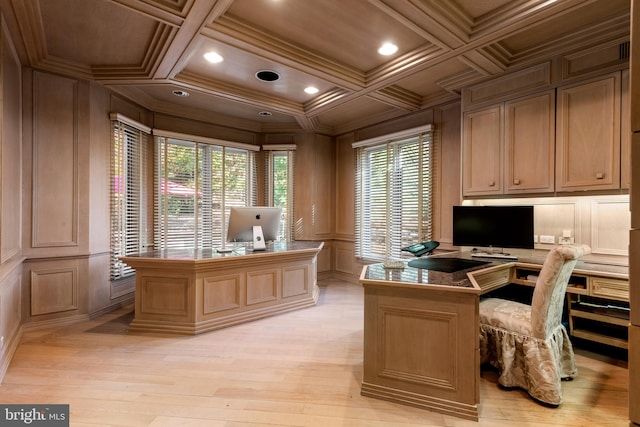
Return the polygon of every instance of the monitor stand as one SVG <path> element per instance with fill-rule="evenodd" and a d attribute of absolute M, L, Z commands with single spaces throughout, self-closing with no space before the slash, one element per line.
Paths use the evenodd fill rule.
<path fill-rule="evenodd" d="M 256 251 L 261 251 L 266 249 L 266 246 L 264 240 L 263 231 L 261 226 L 253 226 L 253 250 Z"/>

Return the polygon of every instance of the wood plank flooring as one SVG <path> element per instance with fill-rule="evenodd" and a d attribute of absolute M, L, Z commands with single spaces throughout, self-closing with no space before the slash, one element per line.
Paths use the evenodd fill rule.
<path fill-rule="evenodd" d="M 26 332 L 0 387 L 0 402 L 29 404 L 70 403 L 71 426 L 146 426 L 155 427 L 198 426 L 217 427 L 296 426 L 378 426 L 382 427 L 437 426 L 574 426 L 587 427 L 628 426 L 628 385 L 627 362 L 613 357 L 576 348 L 579 375 L 575 380 L 563 383 L 564 403 L 556 409 L 538 405 L 520 390 L 502 390 L 497 386 L 495 372 L 482 371 L 480 417 L 479 423 L 361 396 L 363 292 L 359 285 L 333 281 L 322 284 L 317 306 L 197 336 L 184 336 L 128 332 L 127 327 L 132 318 L 132 306 L 87 322 L 53 329 Z"/>

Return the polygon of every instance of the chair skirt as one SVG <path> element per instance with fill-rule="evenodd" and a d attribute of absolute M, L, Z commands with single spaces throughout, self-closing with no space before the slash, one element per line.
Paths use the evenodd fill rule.
<path fill-rule="evenodd" d="M 555 328 L 547 339 L 540 339 L 528 335 L 512 332 L 489 324 L 481 323 L 480 328 L 480 350 L 482 363 L 489 363 L 499 371 L 499 383 L 505 387 L 518 387 L 526 390 L 534 399 L 553 406 L 560 405 L 562 401 L 561 379 L 574 378 L 577 374 L 573 348 L 565 328 L 561 325 Z"/>

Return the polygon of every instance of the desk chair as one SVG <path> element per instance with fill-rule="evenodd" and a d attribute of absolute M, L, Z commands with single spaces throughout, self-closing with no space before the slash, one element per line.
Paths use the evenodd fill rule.
<path fill-rule="evenodd" d="M 574 353 L 568 334 L 561 322 L 565 294 L 569 279 L 578 258 L 592 251 L 585 245 L 562 245 L 552 249 L 546 257 L 535 286 L 531 305 L 495 298 L 491 298 L 481 301 L 479 308 L 480 316 L 480 350 L 482 363 L 489 363 L 499 371 L 498 383 L 505 387 L 518 387 L 526 390 L 534 399 L 552 406 L 556 406 L 562 403 L 561 379 L 570 379 L 577 375 Z"/>

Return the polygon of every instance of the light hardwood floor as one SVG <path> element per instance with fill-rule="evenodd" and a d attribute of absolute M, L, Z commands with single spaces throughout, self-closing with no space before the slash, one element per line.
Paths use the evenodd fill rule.
<path fill-rule="evenodd" d="M 535 403 L 523 391 L 499 389 L 494 372 L 482 371 L 480 417 L 478 423 L 361 396 L 363 292 L 359 285 L 332 281 L 321 285 L 321 294 L 317 306 L 197 336 L 184 336 L 127 332 L 128 323 L 132 318 L 131 307 L 80 324 L 52 329 L 26 332 L 0 387 L 0 402 L 29 404 L 70 403 L 71 426 L 208 426 L 322 426 L 532 426 L 628 426 L 628 385 L 626 361 L 576 348 L 579 377 L 563 384 L 564 402 L 559 408 L 548 408 Z"/>

